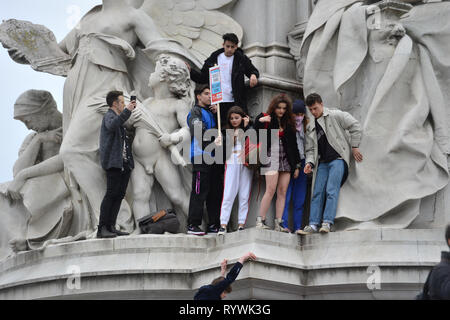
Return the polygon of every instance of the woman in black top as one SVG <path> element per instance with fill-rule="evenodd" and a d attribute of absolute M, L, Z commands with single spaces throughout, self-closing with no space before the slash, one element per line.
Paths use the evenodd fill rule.
<path fill-rule="evenodd" d="M 267 154 L 269 162 L 264 165 L 261 169 L 266 178 L 266 190 L 261 203 L 259 214 L 257 221 L 257 227 L 264 229 L 269 229 L 265 221 L 266 214 L 269 208 L 275 192 L 277 191 L 275 229 L 276 231 L 289 232 L 289 230 L 283 227 L 282 217 L 284 209 L 287 190 L 291 177 L 298 178 L 301 163 L 296 138 L 295 119 L 292 110 L 292 100 L 285 94 L 279 94 L 273 98 L 266 113 L 262 113 L 256 117 L 254 126 L 256 130 L 267 130 L 266 140 L 262 135 L 259 135 L 260 142 L 267 145 L 267 149 L 262 146 L 261 150 L 267 150 Z M 263 156 L 261 161 L 265 162 Z M 275 137 L 271 138 L 272 134 Z"/>

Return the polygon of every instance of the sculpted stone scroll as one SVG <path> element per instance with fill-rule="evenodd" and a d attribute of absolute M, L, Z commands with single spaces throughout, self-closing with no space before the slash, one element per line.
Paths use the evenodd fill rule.
<path fill-rule="evenodd" d="M 60 49 L 53 33 L 45 27 L 41 25 L 36 25 L 26 21 L 20 21 L 15 19 L 11 19 L 4 22 L 0 25 L 0 41 L 8 51 L 12 59 L 19 63 L 26 64 L 30 64 L 34 70 L 61 76 L 66 76 L 71 66 L 71 57 Z"/>

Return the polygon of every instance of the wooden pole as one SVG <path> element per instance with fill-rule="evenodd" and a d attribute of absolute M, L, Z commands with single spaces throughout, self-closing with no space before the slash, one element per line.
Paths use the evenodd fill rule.
<path fill-rule="evenodd" d="M 219 133 L 218 133 L 220 138 L 222 138 L 221 127 L 221 118 L 220 107 L 220 103 L 218 103 L 217 106 L 217 113 L 218 129 Z"/>

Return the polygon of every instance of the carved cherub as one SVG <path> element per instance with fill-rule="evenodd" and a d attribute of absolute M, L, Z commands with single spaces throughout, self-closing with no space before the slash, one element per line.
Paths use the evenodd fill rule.
<path fill-rule="evenodd" d="M 189 190 L 183 187 L 183 179 L 177 166 L 172 159 L 172 155 L 179 150 L 171 148 L 185 139 L 189 140 L 189 131 L 187 125 L 187 116 L 194 102 L 191 95 L 192 86 L 187 66 L 181 59 L 165 55 L 158 57 L 155 72 L 150 75 L 149 86 L 153 89 L 154 97 L 144 101 L 141 118 L 136 124 L 136 136 L 133 143 L 133 149 L 135 154 L 136 166 L 132 174 L 133 197 L 134 201 L 133 209 L 136 220 L 150 213 L 149 203 L 155 177 L 158 181 L 165 193 L 173 204 L 182 210 L 183 214 L 187 217 L 189 200 Z"/>

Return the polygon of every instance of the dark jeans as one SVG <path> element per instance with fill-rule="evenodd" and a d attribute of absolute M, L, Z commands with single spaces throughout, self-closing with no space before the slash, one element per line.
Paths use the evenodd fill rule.
<path fill-rule="evenodd" d="M 121 205 L 122 201 L 125 196 L 127 188 L 131 173 L 131 170 L 127 169 L 124 170 L 116 168 L 106 170 L 107 184 L 107 188 L 106 193 L 101 205 L 100 212 L 99 227 L 104 226 L 115 226 L 117 218 Z"/>
<path fill-rule="evenodd" d="M 192 181 L 192 188 L 189 207 L 188 225 L 199 226 L 202 224 L 203 212 L 203 208 L 206 200 L 208 216 L 208 225 L 214 225 L 219 226 L 220 222 L 220 210 L 223 193 L 223 184 L 224 166 L 219 164 L 207 165 L 194 165 Z"/>

